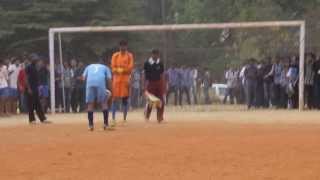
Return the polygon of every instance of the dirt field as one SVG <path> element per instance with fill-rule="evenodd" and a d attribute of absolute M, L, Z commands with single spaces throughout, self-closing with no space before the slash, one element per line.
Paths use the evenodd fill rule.
<path fill-rule="evenodd" d="M 209 110 L 196 107 L 183 110 L 171 109 L 167 114 L 166 118 L 168 122 L 160 125 L 154 122 L 145 123 L 140 112 L 132 112 L 129 116 L 129 123 L 124 127 L 119 127 L 114 131 L 102 132 L 101 127 L 102 116 L 97 114 L 94 119 L 99 119 L 95 132 L 88 132 L 86 124 L 86 114 L 48 116 L 55 124 L 29 126 L 26 122 L 26 117 L 22 116 L 7 118 L 0 118 L 0 180 L 101 180 L 109 179 L 168 180 L 172 179 L 183 180 L 204 180 L 208 179 L 219 180 L 320 180 L 320 112 L 274 111 L 252 111 L 248 112 L 241 109 L 221 108 L 214 108 Z"/>

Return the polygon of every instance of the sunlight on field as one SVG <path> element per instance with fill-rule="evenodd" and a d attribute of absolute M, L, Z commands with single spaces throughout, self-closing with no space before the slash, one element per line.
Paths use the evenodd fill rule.
<path fill-rule="evenodd" d="M 0 148 L 0 170 L 1 168 L 0 179 L 18 180 L 23 179 L 69 180 L 106 179 L 183 179 L 226 179 L 235 180 L 262 179 L 319 180 L 320 135 L 319 112 L 277 111 L 264 110 L 256 111 L 245 111 L 243 107 L 219 106 L 200 107 L 169 108 L 166 115 L 166 123 L 160 125 L 153 119 L 148 123 L 144 122 L 141 110 L 129 113 L 129 123 L 125 126 L 119 126 L 113 131 L 102 132 L 102 116 L 99 112 L 95 114 L 96 128 L 95 132 L 88 132 L 87 127 L 86 114 L 57 114 L 49 117 L 53 124 L 28 126 L 25 115 L 0 119 L 0 135 L 1 139 Z"/>
<path fill-rule="evenodd" d="M 320 112 L 316 111 L 308 111 L 300 112 L 296 110 L 252 110 L 248 111 L 245 106 L 218 105 L 204 106 L 191 106 L 175 107 L 171 106 L 166 108 L 165 118 L 167 122 L 171 122 L 171 123 L 183 121 L 189 122 L 196 121 L 222 121 L 240 123 L 316 123 L 316 124 L 320 123 L 319 116 L 320 118 Z M 62 114 L 48 115 L 48 119 L 53 122 L 58 124 L 81 123 L 87 123 L 87 117 L 86 113 L 75 114 L 69 113 L 71 114 Z M 17 125 L 27 125 L 27 115 L 17 115 L 19 116 L 5 117 L 0 118 L 0 126 Z M 139 110 L 134 110 L 129 113 L 129 122 L 137 122 L 139 123 L 144 122 L 143 114 L 143 110 L 141 109 Z M 97 121 L 102 120 L 102 114 L 98 112 L 95 113 L 95 118 Z M 120 120 L 122 115 L 119 111 L 117 118 Z M 155 109 L 153 112 L 153 119 L 155 119 Z"/>

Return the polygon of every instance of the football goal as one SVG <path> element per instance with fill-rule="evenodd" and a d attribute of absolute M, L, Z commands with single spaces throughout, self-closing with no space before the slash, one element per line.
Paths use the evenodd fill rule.
<path fill-rule="evenodd" d="M 304 65 L 305 43 L 305 32 L 306 26 L 305 21 L 267 21 L 265 22 L 246 22 L 224 23 L 195 24 L 178 24 L 156 25 L 144 25 L 122 26 L 91 27 L 55 27 L 49 29 L 49 47 L 50 69 L 50 92 L 51 112 L 54 113 L 56 112 L 55 91 L 55 58 L 59 57 L 61 65 L 63 61 L 61 41 L 61 34 L 70 33 L 99 33 L 106 32 L 104 33 L 117 32 L 175 32 L 179 31 L 200 30 L 214 30 L 221 29 L 219 30 L 230 29 L 237 29 L 270 28 L 275 28 L 284 27 L 297 28 L 299 31 L 299 65 L 300 69 L 299 78 L 299 110 L 304 110 Z M 55 47 L 55 40 L 58 36 L 58 47 Z M 57 56 L 55 53 L 55 48 L 58 48 L 59 55 Z"/>

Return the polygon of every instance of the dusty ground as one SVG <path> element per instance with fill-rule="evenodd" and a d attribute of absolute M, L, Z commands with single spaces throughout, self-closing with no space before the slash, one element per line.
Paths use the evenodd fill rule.
<path fill-rule="evenodd" d="M 119 127 L 114 131 L 104 132 L 100 130 L 101 124 L 101 115 L 94 116 L 99 120 L 96 132 L 87 132 L 86 114 L 72 115 L 57 115 L 48 117 L 55 124 L 30 126 L 26 124 L 26 117 L 21 116 L 6 118 L 0 118 L 0 180 L 14 180 L 18 179 L 29 180 L 66 180 L 145 179 L 151 180 L 163 179 L 167 180 L 172 179 L 183 180 L 181 179 L 203 180 L 207 179 L 222 180 L 320 180 L 320 112 L 274 111 L 243 111 L 242 108 L 236 109 L 215 107 L 209 110 L 196 107 L 183 109 L 172 109 L 167 114 L 168 123 L 159 125 L 154 122 L 146 124 L 143 120 L 140 112 L 134 112 L 130 114 L 129 123 L 124 127 Z"/>

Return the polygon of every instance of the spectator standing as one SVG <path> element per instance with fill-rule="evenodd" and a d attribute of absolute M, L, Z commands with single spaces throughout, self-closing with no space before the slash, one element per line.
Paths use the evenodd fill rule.
<path fill-rule="evenodd" d="M 83 62 L 79 62 L 77 66 L 74 70 L 74 78 L 73 78 L 75 83 L 74 88 L 72 95 L 74 99 L 73 101 L 72 108 L 73 112 L 81 112 L 85 111 L 86 107 L 85 96 L 85 83 L 86 82 L 82 81 L 82 75 L 84 71 L 85 67 Z"/>
<path fill-rule="evenodd" d="M 196 66 L 192 68 L 191 71 L 191 75 L 192 79 L 191 80 L 192 84 L 191 91 L 191 96 L 192 94 L 194 104 L 198 104 L 198 86 L 199 72 Z"/>
<path fill-rule="evenodd" d="M 209 70 L 209 69 L 206 68 L 204 72 L 203 79 L 202 78 L 203 82 L 203 86 L 204 100 L 205 104 L 211 104 L 211 100 L 209 91 L 210 91 L 212 83 L 211 78 L 211 74 Z"/>
<path fill-rule="evenodd" d="M 244 76 L 246 80 L 246 84 L 247 96 L 247 105 L 248 109 L 251 109 L 254 105 L 255 107 L 255 103 L 254 101 L 256 96 L 255 92 L 257 83 L 257 75 L 258 71 L 255 63 L 257 61 L 254 59 L 249 59 L 249 63 L 246 68 L 244 72 Z"/>
<path fill-rule="evenodd" d="M 72 75 L 71 68 L 69 62 L 64 62 L 64 80 L 63 78 L 64 86 L 64 92 L 65 96 L 64 101 L 64 112 L 70 113 L 71 101 L 71 97 L 72 81 Z"/>
<path fill-rule="evenodd" d="M 315 76 L 313 69 L 313 63 L 314 63 L 316 58 L 314 54 L 312 53 L 308 53 L 307 55 L 306 53 L 306 57 L 305 74 L 305 97 L 307 106 L 309 109 L 313 109 L 314 107 L 313 92 L 314 86 L 314 74 Z"/>
<path fill-rule="evenodd" d="M 19 99 L 19 107 L 20 113 L 26 113 L 28 111 L 27 100 L 25 95 L 26 93 L 27 88 L 26 85 L 26 76 L 25 67 L 29 65 L 29 64 L 28 60 L 26 60 L 21 64 L 21 68 L 18 75 L 18 82 Z"/>
<path fill-rule="evenodd" d="M 263 66 L 263 74 L 264 78 L 263 80 L 264 98 L 264 106 L 265 108 L 269 108 L 272 104 L 271 101 L 272 93 L 273 79 L 273 75 L 267 76 L 270 71 L 271 73 L 272 67 L 271 59 L 269 56 L 266 60 L 265 64 Z"/>
<path fill-rule="evenodd" d="M 283 71 L 283 67 L 281 63 L 279 56 L 278 58 L 276 58 L 271 70 L 266 76 L 265 78 L 268 78 L 273 77 L 272 97 L 272 105 L 278 108 L 282 107 L 281 106 L 280 99 L 280 92 L 281 86 L 280 82 L 281 78 L 281 74 Z"/>
<path fill-rule="evenodd" d="M 55 95 L 56 107 L 57 111 L 62 112 L 63 110 L 62 111 L 64 101 L 63 98 L 62 81 L 62 73 L 64 70 L 64 68 L 62 64 L 58 63 L 55 66 Z"/>
<path fill-rule="evenodd" d="M 39 62 L 38 60 L 38 65 L 39 83 L 39 88 L 38 86 L 39 92 L 39 96 L 41 105 L 44 112 L 44 113 L 48 113 L 47 112 L 49 104 L 49 72 L 48 67 L 45 61 L 44 60 L 40 60 Z"/>
<path fill-rule="evenodd" d="M 287 60 L 283 60 L 280 62 L 282 66 L 282 69 L 280 77 L 280 86 L 279 95 L 279 99 L 278 104 L 279 102 L 278 108 L 287 108 L 288 106 L 288 94 L 289 80 L 287 76 L 287 75 L 289 68 L 289 61 Z"/>
<path fill-rule="evenodd" d="M 179 76 L 178 76 L 180 80 L 179 93 L 179 105 L 182 106 L 183 102 L 183 95 L 185 94 L 186 96 L 188 105 L 191 105 L 190 94 L 190 89 L 192 85 L 192 81 L 190 81 L 190 74 L 191 76 L 189 69 L 184 66 L 182 66 L 179 71 Z"/>
<path fill-rule="evenodd" d="M 239 78 L 240 72 L 240 71 L 238 67 L 236 68 L 234 68 L 235 81 L 234 90 L 234 99 L 235 99 L 237 104 L 243 104 L 245 100 L 244 101 L 243 89 L 240 77 Z"/>
<path fill-rule="evenodd" d="M 315 108 L 320 109 L 320 58 L 319 58 L 314 62 L 313 66 L 314 78 L 314 94 L 313 96 L 314 100 L 314 104 Z"/>
<path fill-rule="evenodd" d="M 166 98 L 168 104 L 170 97 L 171 93 L 175 94 L 174 95 L 174 105 L 177 105 L 178 99 L 178 86 L 179 82 L 178 77 L 178 72 L 177 68 L 173 67 L 170 67 L 166 72 L 166 76 L 168 87 Z"/>
<path fill-rule="evenodd" d="M 255 104 L 257 108 L 261 108 L 264 107 L 265 103 L 264 102 L 264 81 L 263 83 L 264 77 L 264 65 L 265 65 L 263 61 L 262 61 L 258 63 L 257 68 L 257 78 L 256 89 L 255 96 L 256 94 L 255 101 L 256 104 Z"/>
<path fill-rule="evenodd" d="M 74 113 L 78 112 L 77 101 L 77 94 L 76 90 L 77 76 L 76 78 L 75 74 L 78 68 L 78 64 L 76 60 L 74 59 L 72 59 L 70 63 L 71 67 L 70 66 L 71 75 L 72 79 L 71 77 L 71 98 L 70 102 L 72 111 Z"/>
<path fill-rule="evenodd" d="M 247 63 L 245 63 L 241 68 L 239 75 L 240 87 L 240 93 L 242 96 L 241 100 L 243 104 L 244 103 L 245 103 L 247 99 L 247 95 L 246 92 L 247 94 L 246 85 L 246 78 L 244 74 L 245 71 L 247 67 Z"/>
<path fill-rule="evenodd" d="M 14 59 L 12 63 L 13 64 L 10 64 L 8 68 L 9 78 L 9 89 L 10 93 L 9 98 L 9 110 L 10 114 L 17 114 L 18 104 L 18 89 L 17 87 L 18 75 L 21 68 L 20 63 L 20 61 L 16 59 Z"/>
<path fill-rule="evenodd" d="M 225 93 L 225 97 L 224 98 L 223 103 L 226 104 L 226 102 L 229 96 L 230 104 L 234 104 L 234 102 L 235 88 L 237 79 L 237 75 L 233 68 L 229 68 L 229 70 L 227 70 L 225 74 L 225 78 L 227 82 L 227 88 Z"/>
<path fill-rule="evenodd" d="M 40 60 L 38 56 L 34 55 L 31 58 L 31 64 L 26 67 L 26 76 L 27 74 L 26 83 L 27 89 L 26 93 L 28 105 L 29 117 L 29 123 L 32 124 L 34 123 L 36 119 L 35 118 L 34 111 L 36 111 L 37 115 L 41 123 L 47 123 L 46 118 L 42 109 L 40 101 L 38 87 L 39 89 L 39 75 L 36 66 L 37 62 Z"/>
<path fill-rule="evenodd" d="M 289 97 L 288 107 L 291 109 L 294 108 L 294 109 L 298 108 L 299 94 L 299 73 L 298 56 L 292 56 L 290 60 L 290 64 L 289 69 L 287 75 L 287 76 L 289 80 L 289 87 L 291 87 L 293 88 L 293 92 L 291 97 Z"/>
<path fill-rule="evenodd" d="M 133 69 L 133 71 L 131 79 L 131 98 L 130 96 L 131 106 L 133 108 L 138 108 L 140 103 L 141 87 L 141 72 L 139 68 L 137 67 Z"/>
<path fill-rule="evenodd" d="M 9 96 L 8 87 L 8 71 L 6 65 L 4 64 L 0 61 L 0 116 L 7 115 L 8 115 L 8 113 L 6 109 L 6 103 L 8 100 L 8 94 Z"/>

